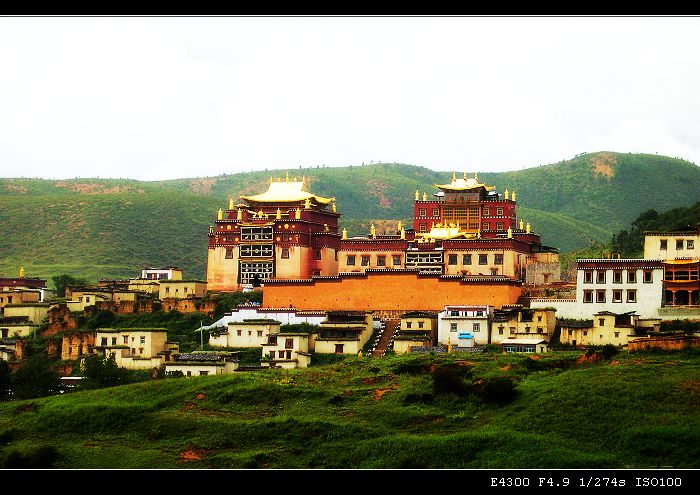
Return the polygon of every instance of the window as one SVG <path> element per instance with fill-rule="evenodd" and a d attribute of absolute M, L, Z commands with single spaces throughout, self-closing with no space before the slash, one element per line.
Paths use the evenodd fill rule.
<path fill-rule="evenodd" d="M 636 297 L 636 290 L 634 289 L 629 289 L 631 290 L 627 290 L 627 302 L 631 303 L 635 303 L 637 302 Z"/>
<path fill-rule="evenodd" d="M 354 266 L 355 264 L 355 255 L 348 255 L 346 259 L 346 265 L 350 266 Z"/>
<path fill-rule="evenodd" d="M 187 371 L 187 376 L 190 377 L 192 376 L 192 372 L 191 371 Z"/>
<path fill-rule="evenodd" d="M 281 258 L 284 259 L 289 259 L 290 251 L 289 253 L 289 248 L 282 248 L 281 253 Z"/>
<path fill-rule="evenodd" d="M 248 336 L 252 336 L 252 331 L 248 331 Z"/>
<path fill-rule="evenodd" d="M 440 216 L 440 212 L 439 208 L 434 208 L 432 211 L 432 216 L 434 217 L 438 217 Z"/>
<path fill-rule="evenodd" d="M 599 326 L 604 326 L 605 322 L 606 321 L 602 318 L 600 318 L 599 321 Z"/>
<path fill-rule="evenodd" d="M 583 302 L 586 303 L 592 303 L 593 301 L 593 291 L 591 290 L 584 290 L 583 293 Z"/>
<path fill-rule="evenodd" d="M 361 259 L 361 266 L 369 266 L 370 262 L 370 256 L 363 255 Z"/>
<path fill-rule="evenodd" d="M 393 266 L 400 266 L 401 264 L 401 255 L 393 255 L 392 258 L 392 262 Z"/>
<path fill-rule="evenodd" d="M 479 254 L 479 265 L 487 265 L 488 261 L 487 260 L 487 254 Z"/>
<path fill-rule="evenodd" d="M 343 350 L 344 344 L 335 344 L 335 353 L 338 354 L 342 354 L 343 352 Z"/>
<path fill-rule="evenodd" d="M 612 302 L 615 303 L 621 303 L 622 301 L 622 290 L 613 290 L 612 295 L 613 299 Z"/>
<path fill-rule="evenodd" d="M 598 270 L 596 273 L 596 282 L 599 284 L 604 284 L 606 280 L 606 275 L 605 271 L 601 270 Z"/>
<path fill-rule="evenodd" d="M 487 231 L 491 230 L 490 229 L 490 224 L 487 222 L 486 222 L 482 224 L 482 230 Z"/>
<path fill-rule="evenodd" d="M 124 344 L 128 344 L 128 336 L 123 336 L 123 342 Z"/>
<path fill-rule="evenodd" d="M 377 266 L 386 266 L 386 257 L 382 255 L 378 256 L 377 257 Z"/>
<path fill-rule="evenodd" d="M 455 310 L 453 310 L 450 312 L 450 316 L 459 316 L 459 311 Z"/>
<path fill-rule="evenodd" d="M 139 354 L 143 354 L 144 352 L 144 348 L 140 347 L 142 348 L 139 348 Z"/>
<path fill-rule="evenodd" d="M 683 240 L 681 239 L 677 239 L 676 242 L 676 249 L 679 250 L 683 250 Z"/>
<path fill-rule="evenodd" d="M 233 257 L 233 248 L 226 248 L 225 258 L 228 259 L 232 259 Z"/>
<path fill-rule="evenodd" d="M 406 322 L 406 328 L 409 329 L 412 327 L 412 322 L 408 321 L 410 322 Z"/>
<path fill-rule="evenodd" d="M 424 327 L 424 323 L 425 322 L 422 321 L 418 322 L 418 325 L 419 329 L 425 328 Z"/>
<path fill-rule="evenodd" d="M 105 337 L 104 337 L 102 338 L 101 339 L 101 346 L 107 346 L 107 341 L 109 340 Z"/>
<path fill-rule="evenodd" d="M 286 352 L 286 359 L 291 360 L 292 358 L 292 351 L 288 350 Z"/>
<path fill-rule="evenodd" d="M 650 270 L 645 270 L 644 273 L 644 277 L 643 282 L 646 283 L 651 283 L 653 282 L 653 278 L 652 271 Z"/>
<path fill-rule="evenodd" d="M 538 317 L 538 322 L 541 322 L 542 320 L 542 316 L 538 316 L 537 319 Z"/>
<path fill-rule="evenodd" d="M 450 331 L 452 332 L 456 332 L 457 330 L 457 323 L 450 323 Z"/>
<path fill-rule="evenodd" d="M 499 327 L 498 331 L 499 335 L 503 335 L 503 333 L 504 327 L 500 326 L 502 327 Z"/>
<path fill-rule="evenodd" d="M 636 283 L 636 270 L 629 270 L 628 273 L 628 283 Z"/>
<path fill-rule="evenodd" d="M 242 334 L 242 330 L 237 330 L 237 336 L 241 336 Z"/>
<path fill-rule="evenodd" d="M 504 229 L 504 224 L 501 222 L 497 222 L 496 225 L 496 230 L 499 231 L 503 231 Z"/>
<path fill-rule="evenodd" d="M 322 258 L 322 254 L 320 249 L 314 249 L 314 259 L 317 260 L 321 260 Z"/>
<path fill-rule="evenodd" d="M 457 265 L 457 255 L 455 254 L 449 254 L 448 257 L 448 265 Z"/>
<path fill-rule="evenodd" d="M 473 323 L 473 332 L 480 332 L 480 323 Z"/>
<path fill-rule="evenodd" d="M 491 268 L 490 271 L 492 276 L 498 275 L 498 269 L 496 268 Z"/>
<path fill-rule="evenodd" d="M 293 339 L 291 338 L 286 338 L 285 341 L 285 349 L 292 349 L 293 347 Z"/>
<path fill-rule="evenodd" d="M 593 272 L 591 271 L 584 271 L 584 283 L 593 283 Z"/>
<path fill-rule="evenodd" d="M 501 265 L 503 264 L 503 254 L 495 254 L 494 257 L 494 264 Z"/>
<path fill-rule="evenodd" d="M 285 351 L 281 350 L 279 350 L 278 352 L 278 356 L 281 360 L 282 359 L 285 357 Z"/>
<path fill-rule="evenodd" d="M 503 208 L 502 207 L 498 207 L 496 210 L 496 215 L 499 216 L 503 216 L 504 212 Z"/>
<path fill-rule="evenodd" d="M 422 223 L 419 226 L 419 232 L 426 232 L 426 224 Z"/>
<path fill-rule="evenodd" d="M 605 303 L 606 301 L 606 296 L 605 298 L 606 291 L 604 290 L 597 290 L 596 293 L 596 302 L 601 303 Z"/>
<path fill-rule="evenodd" d="M 117 339 L 116 337 L 112 337 L 111 342 L 113 346 L 117 345 Z"/>
<path fill-rule="evenodd" d="M 484 207 L 483 210 L 483 215 L 485 216 L 489 216 L 490 214 L 490 209 L 488 207 Z"/>
<path fill-rule="evenodd" d="M 695 249 L 694 248 L 694 240 L 687 240 L 686 244 L 686 248 L 689 250 Z"/>
<path fill-rule="evenodd" d="M 569 329 L 568 332 L 569 337 L 572 337 L 573 335 L 573 330 L 571 329 Z"/>
<path fill-rule="evenodd" d="M 613 283 L 622 283 L 622 271 L 614 271 L 613 274 Z"/>
<path fill-rule="evenodd" d="M 85 298 L 85 302 L 88 303 L 90 302 L 90 296 L 86 296 Z"/>
<path fill-rule="evenodd" d="M 537 333 L 542 334 L 543 332 L 543 328 L 541 327 L 537 327 Z"/>
<path fill-rule="evenodd" d="M 426 217 L 427 215 L 427 210 L 425 208 L 421 208 L 420 210 L 419 208 L 419 216 L 422 217 Z"/>
<path fill-rule="evenodd" d="M 614 332 L 614 334 L 615 338 L 619 338 L 619 332 Z"/>
<path fill-rule="evenodd" d="M 588 332 L 589 331 L 584 330 L 583 332 L 583 336 L 587 336 Z"/>
<path fill-rule="evenodd" d="M 201 376 L 206 376 L 210 373 L 207 371 L 200 371 L 199 374 Z"/>
<path fill-rule="evenodd" d="M 530 327 L 528 326 L 526 327 L 525 328 L 525 333 L 528 333 L 529 335 L 530 331 Z"/>
<path fill-rule="evenodd" d="M 145 344 L 146 338 L 145 340 L 145 336 L 140 336 L 140 344 Z"/>
<path fill-rule="evenodd" d="M 282 235 L 282 241 L 284 242 L 288 242 L 290 239 L 290 234 L 287 232 L 283 232 Z"/>
<path fill-rule="evenodd" d="M 166 285 L 165 289 L 165 293 L 168 294 L 170 293 L 170 287 L 167 287 Z"/>
<path fill-rule="evenodd" d="M 660 239 L 660 250 L 667 250 L 667 241 L 666 239 L 662 239 L 661 241 Z"/>
<path fill-rule="evenodd" d="M 258 330 L 257 332 L 257 336 L 260 337 L 262 337 L 263 333 L 261 330 Z"/>
<path fill-rule="evenodd" d="M 465 265 L 471 265 L 472 263 L 472 258 L 471 254 L 465 254 L 463 255 L 462 264 Z"/>

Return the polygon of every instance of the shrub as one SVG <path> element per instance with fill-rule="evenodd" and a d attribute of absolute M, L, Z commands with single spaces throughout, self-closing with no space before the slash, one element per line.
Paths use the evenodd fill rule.
<path fill-rule="evenodd" d="M 619 353 L 619 350 L 614 345 L 610 344 L 605 344 L 602 348 L 600 352 L 602 359 L 606 360 L 611 358 L 615 355 Z"/>
<path fill-rule="evenodd" d="M 483 380 L 477 387 L 477 392 L 482 400 L 489 403 L 502 404 L 506 404 L 511 402 L 516 398 L 517 392 L 515 383 L 510 379 L 506 377 L 491 377 Z"/>
<path fill-rule="evenodd" d="M 435 395 L 444 394 L 453 394 L 459 396 L 468 396 L 474 391 L 471 382 L 466 382 L 465 377 L 471 376 L 471 369 L 467 367 L 451 364 L 447 364 L 436 368 L 433 374 L 433 391 Z"/>
<path fill-rule="evenodd" d="M 1 467 L 5 469 L 41 469 L 52 468 L 58 459 L 59 455 L 56 449 L 51 446 L 42 446 L 30 452 L 26 455 L 14 450 L 9 453 L 4 460 Z"/>

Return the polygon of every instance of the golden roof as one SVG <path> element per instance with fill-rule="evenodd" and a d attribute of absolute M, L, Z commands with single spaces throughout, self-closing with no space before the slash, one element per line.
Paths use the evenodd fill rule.
<path fill-rule="evenodd" d="M 449 224 L 444 225 L 438 224 L 432 226 L 430 231 L 425 233 L 416 233 L 416 237 L 422 237 L 427 240 L 428 239 L 443 240 L 464 237 L 474 237 L 462 230 L 459 225 Z"/>
<path fill-rule="evenodd" d="M 287 178 L 286 180 L 274 181 L 270 181 L 268 190 L 261 194 L 249 196 L 239 196 L 243 199 L 254 202 L 295 202 L 304 201 L 308 199 L 312 199 L 320 204 L 326 205 L 334 200 L 331 198 L 324 198 L 313 194 L 303 190 L 305 185 L 305 181 L 299 181 L 293 180 L 291 181 Z"/>
<path fill-rule="evenodd" d="M 486 186 L 485 184 L 478 181 L 477 174 L 475 173 L 473 178 L 467 178 L 466 173 L 464 173 L 462 178 L 457 178 L 454 173 L 450 184 L 445 184 L 441 185 L 435 184 L 435 186 L 441 189 L 456 190 L 456 191 L 473 189 L 483 187 L 488 191 L 495 189 L 495 186 Z"/>

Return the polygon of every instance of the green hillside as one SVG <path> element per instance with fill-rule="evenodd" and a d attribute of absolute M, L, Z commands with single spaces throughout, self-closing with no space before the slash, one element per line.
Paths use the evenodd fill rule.
<path fill-rule="evenodd" d="M 0 404 L 0 467 L 20 467 L 93 468 L 376 468 L 655 468 L 659 466 L 694 469 L 700 468 L 700 420 L 697 376 L 700 370 L 697 350 L 671 353 L 621 353 L 610 361 L 576 364 L 582 352 L 559 352 L 534 360 L 522 355 L 480 354 L 407 355 L 374 359 L 350 357 L 340 363 L 295 370 L 281 370 L 188 378 L 169 378 L 113 388 Z M 499 378 L 515 380 L 517 393 L 513 400 L 496 401 L 505 394 L 485 394 L 486 384 L 498 383 Z"/>
<path fill-rule="evenodd" d="M 91 278 L 132 276 L 144 265 L 176 264 L 185 269 L 188 277 L 205 277 L 207 227 L 213 222 L 217 208 L 226 206 L 228 195 L 252 194 L 264 191 L 271 176 L 282 178 L 287 171 L 275 170 L 199 178 L 149 182 L 120 179 L 74 179 L 70 180 L 0 179 L 0 223 L 4 234 L 0 249 L 0 275 L 13 275 L 23 265 L 29 276 L 49 277 L 62 273 Z M 517 191 L 520 216 L 542 237 L 544 243 L 565 252 L 586 247 L 595 241 L 608 242 L 614 233 L 627 226 L 642 212 L 652 208 L 660 211 L 700 201 L 700 167 L 685 161 L 661 156 L 601 152 L 578 156 L 574 159 L 519 171 L 500 173 L 479 173 L 479 178 L 502 191 L 506 188 Z M 370 222 L 383 219 L 400 220 L 411 226 L 414 191 L 434 192 L 434 184 L 448 182 L 453 171 L 437 172 L 418 166 L 384 163 L 339 168 L 323 167 L 288 170 L 290 176 L 306 176 L 311 192 L 336 198 L 342 223 L 352 235 L 368 232 Z"/>

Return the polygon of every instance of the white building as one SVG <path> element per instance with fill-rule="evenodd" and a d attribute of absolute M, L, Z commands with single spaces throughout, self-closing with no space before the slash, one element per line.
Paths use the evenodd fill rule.
<path fill-rule="evenodd" d="M 141 274 L 140 279 L 147 280 L 182 280 L 183 276 L 183 272 L 180 268 L 176 267 L 156 268 L 148 267 L 141 270 Z"/>
<path fill-rule="evenodd" d="M 226 314 L 220 319 L 208 326 L 203 327 L 204 330 L 210 330 L 216 328 L 225 328 L 231 322 L 241 322 L 247 320 L 256 320 L 267 319 L 276 320 L 283 324 L 293 324 L 308 323 L 314 325 L 318 325 L 326 319 L 326 313 L 318 311 L 301 311 L 294 308 L 261 308 L 255 305 L 242 305 Z"/>
<path fill-rule="evenodd" d="M 209 344 L 213 347 L 234 348 L 246 348 L 251 347 L 258 348 L 262 345 L 267 343 L 269 336 L 280 332 L 280 322 L 272 319 L 250 319 L 242 321 L 232 321 L 228 322 L 225 328 L 221 328 L 215 329 L 210 332 Z"/>
<path fill-rule="evenodd" d="M 590 319 L 593 314 L 605 311 L 620 314 L 634 311 L 642 318 L 657 318 L 662 305 L 663 291 L 663 267 L 660 259 L 579 259 L 577 263 L 577 278 L 576 299 L 531 299 L 530 308 L 555 307 L 557 319 Z"/>
<path fill-rule="evenodd" d="M 509 353 L 543 353 L 548 351 L 547 345 L 548 345 L 547 341 L 543 339 L 508 339 L 500 342 L 504 352 Z"/>
<path fill-rule="evenodd" d="M 485 345 L 489 343 L 490 330 L 493 308 L 487 305 L 479 306 L 455 305 L 445 306 L 445 310 L 438 314 L 438 343 L 442 345 L 452 345 L 458 347 L 470 347 L 474 345 Z"/>

